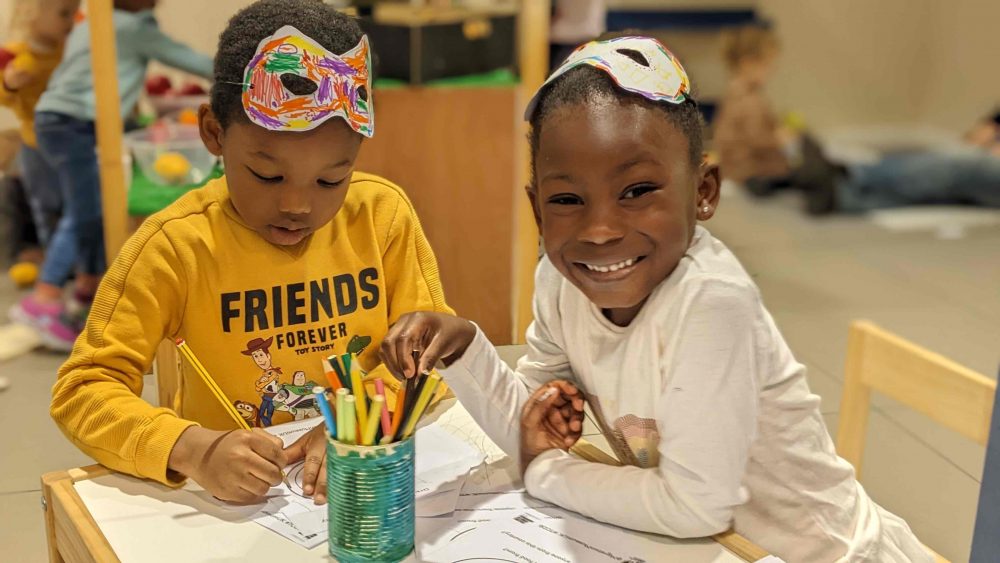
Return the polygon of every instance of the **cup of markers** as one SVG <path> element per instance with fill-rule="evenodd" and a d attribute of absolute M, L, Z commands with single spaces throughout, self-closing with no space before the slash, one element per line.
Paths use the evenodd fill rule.
<path fill-rule="evenodd" d="M 440 381 L 440 375 L 433 373 L 410 380 L 397 396 L 396 405 L 388 406 L 382 380 L 375 379 L 375 395 L 369 398 L 357 358 L 352 355 L 330 357 L 324 361 L 324 369 L 331 387 L 313 389 L 325 421 L 327 432 L 327 477 L 329 552 L 334 559 L 343 562 L 378 561 L 394 562 L 403 560 L 413 549 L 415 516 L 414 479 L 415 443 L 413 435 L 419 420 L 426 410 Z"/>

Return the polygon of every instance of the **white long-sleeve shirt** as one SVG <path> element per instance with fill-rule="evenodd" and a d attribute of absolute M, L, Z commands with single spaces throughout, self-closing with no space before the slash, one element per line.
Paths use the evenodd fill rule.
<path fill-rule="evenodd" d="M 598 424 L 625 467 L 614 467 L 588 462 L 560 450 L 549 450 L 532 461 L 524 476 L 526 489 L 534 496 L 594 518 L 628 528 L 678 537 L 708 536 L 731 528 L 790 563 L 832 561 L 931 561 L 904 521 L 875 505 L 855 479 L 853 468 L 836 454 L 819 410 L 820 398 L 809 391 L 804 366 L 796 362 L 760 298 L 759 291 L 733 254 L 706 230 L 698 226 L 692 245 L 673 273 L 655 289 L 636 318 L 626 327 L 616 326 L 544 258 L 537 269 L 534 303 L 535 320 L 527 332 L 529 350 L 514 372 L 505 366 L 481 331 L 463 356 L 441 373 L 467 409 L 496 443 L 511 455 L 518 455 L 519 413 L 532 390 L 556 377 L 573 381 L 585 394 Z"/>

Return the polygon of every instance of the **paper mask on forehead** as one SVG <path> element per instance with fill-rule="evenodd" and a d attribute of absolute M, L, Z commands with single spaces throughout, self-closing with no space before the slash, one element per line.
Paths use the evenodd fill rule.
<path fill-rule="evenodd" d="M 529 120 L 538 102 L 539 96 L 546 86 L 567 72 L 581 65 L 591 66 L 608 74 L 621 89 L 641 95 L 652 101 L 680 104 L 686 100 L 690 93 L 690 81 L 684 69 L 674 55 L 663 46 L 658 40 L 646 37 L 621 37 L 604 41 L 592 41 L 577 48 L 560 67 L 553 72 L 528 104 L 524 119 Z M 643 64 L 633 57 L 636 52 L 648 64 Z M 631 51 L 633 55 L 625 54 Z"/>
<path fill-rule="evenodd" d="M 336 116 L 342 118 L 357 132 L 370 138 L 374 131 L 374 118 L 371 100 L 371 56 L 367 36 L 363 36 L 355 47 L 342 55 L 333 54 L 292 26 L 284 26 L 259 44 L 257 52 L 246 68 L 243 83 L 243 106 L 250 120 L 261 127 L 276 131 L 307 131 L 315 128 Z"/>

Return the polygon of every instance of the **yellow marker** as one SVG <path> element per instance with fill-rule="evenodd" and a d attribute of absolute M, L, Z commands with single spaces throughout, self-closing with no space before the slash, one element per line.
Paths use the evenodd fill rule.
<path fill-rule="evenodd" d="M 346 426 L 344 443 L 351 444 L 356 444 L 357 425 L 355 417 L 356 405 L 356 398 L 352 395 L 345 396 L 345 418 Z"/>
<path fill-rule="evenodd" d="M 350 355 L 350 376 L 353 393 L 356 398 L 356 404 L 358 427 L 363 430 L 367 427 L 368 418 L 367 399 L 364 385 L 362 379 L 359 361 L 354 355 Z"/>
<path fill-rule="evenodd" d="M 441 380 L 441 376 L 436 372 L 432 372 L 427 377 L 429 378 L 424 385 L 419 396 L 410 413 L 403 431 L 402 438 L 407 438 L 413 433 L 419 420 L 423 415 L 424 411 L 427 407 L 437 387 Z"/>
<path fill-rule="evenodd" d="M 366 446 L 374 445 L 376 435 L 379 427 L 380 417 L 374 414 L 380 412 L 385 404 L 385 397 L 382 395 L 376 395 L 373 399 L 371 411 L 366 424 L 362 437 L 362 444 Z"/>
<path fill-rule="evenodd" d="M 341 388 L 336 391 L 336 406 L 337 440 L 343 443 L 346 443 L 347 437 L 346 406 L 346 398 L 348 395 L 348 390 L 345 388 Z"/>

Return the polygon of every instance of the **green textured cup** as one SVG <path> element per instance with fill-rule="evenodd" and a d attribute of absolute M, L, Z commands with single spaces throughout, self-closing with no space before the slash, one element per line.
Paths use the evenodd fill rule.
<path fill-rule="evenodd" d="M 377 446 L 360 446 L 344 444 L 328 438 L 327 457 L 329 554 L 339 562 L 377 561 L 384 562 L 399 562 L 413 550 L 415 514 L 414 485 L 414 442 L 412 438 L 396 443 Z"/>

